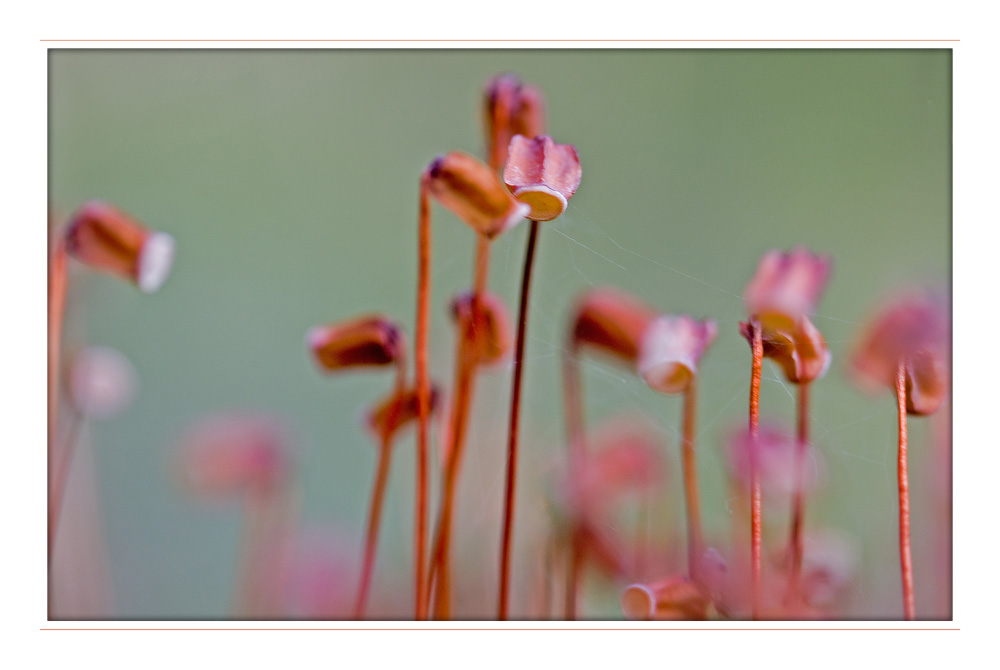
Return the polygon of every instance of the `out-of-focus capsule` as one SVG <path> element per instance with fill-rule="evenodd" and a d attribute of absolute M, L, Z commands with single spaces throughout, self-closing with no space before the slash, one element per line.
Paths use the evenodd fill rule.
<path fill-rule="evenodd" d="M 168 234 L 149 230 L 121 211 L 107 203 L 99 201 L 90 201 L 81 206 L 72 216 L 65 232 L 66 247 L 69 254 L 92 268 L 124 278 L 136 284 L 143 292 L 150 293 L 157 291 L 169 275 L 173 261 L 175 244 L 173 237 Z"/>

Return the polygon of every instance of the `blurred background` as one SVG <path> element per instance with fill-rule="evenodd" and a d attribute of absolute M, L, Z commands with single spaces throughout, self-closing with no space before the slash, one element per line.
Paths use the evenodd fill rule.
<path fill-rule="evenodd" d="M 579 151 L 584 178 L 565 215 L 542 228 L 536 261 L 527 345 L 513 599 L 514 615 L 532 617 L 540 541 L 546 534 L 551 483 L 565 450 L 559 365 L 571 302 L 586 287 L 614 284 L 663 310 L 716 319 L 720 335 L 703 360 L 698 429 L 698 464 L 707 541 L 725 553 L 732 517 L 739 509 L 727 486 L 723 441 L 746 421 L 751 355 L 736 326 L 745 316 L 741 293 L 765 250 L 803 245 L 834 257 L 833 277 L 814 320 L 832 348 L 833 366 L 812 392 L 812 434 L 824 464 L 824 484 L 806 506 L 807 530 L 835 530 L 852 548 L 857 560 L 838 614 L 848 619 L 901 618 L 897 545 L 895 397 L 864 394 L 850 381 L 844 365 L 866 319 L 882 298 L 910 284 L 950 290 L 951 56 L 950 50 L 816 50 L 453 51 L 431 50 L 54 50 L 49 52 L 49 195 L 56 226 L 86 199 L 102 198 L 177 239 L 176 265 L 162 292 L 151 296 L 72 262 L 65 342 L 67 355 L 86 344 L 114 347 L 131 360 L 137 380 L 135 400 L 119 417 L 82 427 L 54 569 L 62 592 L 54 618 L 209 619 L 231 617 L 239 569 L 243 512 L 238 500 L 206 503 L 177 486 L 177 442 L 193 423 L 219 412 L 260 412 L 285 422 L 295 451 L 295 515 L 305 543 L 338 557 L 352 593 L 377 451 L 361 422 L 364 411 L 391 388 L 387 371 L 326 377 L 314 368 L 303 338 L 310 326 L 373 311 L 389 313 L 412 335 L 415 310 L 418 178 L 435 155 L 456 149 L 483 156 L 482 89 L 489 77 L 508 70 L 543 90 L 551 136 Z M 480 378 L 463 472 L 456 529 L 455 615 L 474 619 L 494 616 L 510 378 L 509 367 Z M 910 421 L 911 481 L 918 618 L 950 618 L 950 404 L 938 414 Z M 584 382 L 589 426 L 626 412 L 649 425 L 662 443 L 669 476 L 650 516 L 650 527 L 665 546 L 684 542 L 679 458 L 680 398 L 659 396 L 627 370 L 587 361 Z M 411 606 L 414 440 L 409 430 L 396 445 L 373 588 L 373 616 L 408 618 Z M 435 204 L 431 371 L 436 381 L 451 384 L 454 336 L 446 308 L 452 296 L 472 284 L 473 232 Z M 495 242 L 489 282 L 515 315 L 527 226 L 519 226 Z M 793 429 L 795 391 L 771 363 L 765 363 L 761 416 Z M 587 618 L 620 618 L 620 585 L 591 575 L 581 610 Z M 787 531 L 788 505 L 765 506 L 767 549 L 778 551 Z"/>

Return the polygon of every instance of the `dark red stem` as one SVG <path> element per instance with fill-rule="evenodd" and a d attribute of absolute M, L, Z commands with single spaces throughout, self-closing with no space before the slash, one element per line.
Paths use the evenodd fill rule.
<path fill-rule="evenodd" d="M 504 516 L 501 551 L 498 608 L 498 620 L 506 620 L 508 609 L 510 555 L 514 509 L 514 497 L 516 482 L 518 435 L 521 387 L 524 363 L 524 352 L 527 323 L 529 290 L 539 225 L 537 221 L 531 221 L 525 257 L 519 305 L 518 329 L 516 338 L 507 461 Z"/>

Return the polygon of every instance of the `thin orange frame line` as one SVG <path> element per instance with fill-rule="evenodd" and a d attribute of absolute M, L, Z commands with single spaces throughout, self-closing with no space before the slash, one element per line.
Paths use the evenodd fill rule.
<path fill-rule="evenodd" d="M 927 631 L 960 631 L 960 628 L 40 628 L 39 631 L 583 631 L 745 631 Z"/>

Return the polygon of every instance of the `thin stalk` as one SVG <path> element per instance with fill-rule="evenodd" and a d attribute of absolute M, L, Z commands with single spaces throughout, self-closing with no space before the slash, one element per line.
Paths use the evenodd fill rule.
<path fill-rule="evenodd" d="M 564 408 L 566 419 L 566 437 L 569 450 L 569 457 L 571 469 L 578 464 L 584 452 L 584 446 L 583 442 L 584 428 L 582 389 L 579 366 L 579 358 L 574 347 L 571 343 L 563 353 L 563 374 Z"/>
<path fill-rule="evenodd" d="M 266 533 L 266 512 L 269 502 L 265 493 L 247 493 L 246 514 L 243 531 L 242 551 L 241 551 L 243 567 L 240 576 L 240 585 L 237 591 L 236 616 L 241 619 L 258 619 L 262 617 L 259 583 L 262 562 L 261 549 Z"/>
<path fill-rule="evenodd" d="M 261 531 L 257 538 L 257 545 L 253 548 L 257 557 L 253 581 L 255 609 L 255 618 L 264 619 L 273 619 L 284 615 L 280 598 L 278 581 L 275 576 L 281 570 L 287 549 L 288 533 L 288 522 L 292 500 L 291 491 L 286 482 L 282 482 L 275 489 L 268 491 L 262 499 L 262 516 Z"/>
<path fill-rule="evenodd" d="M 939 592 L 939 608 L 943 618 L 948 619 L 952 618 L 952 525 L 952 503 L 951 414 L 950 406 L 930 417 L 931 427 L 935 445 L 934 454 L 936 465 L 930 469 L 932 491 L 936 490 L 939 496 L 936 506 L 940 526 L 936 535 L 935 565 L 937 574 L 946 576 Z"/>
<path fill-rule="evenodd" d="M 472 384 L 475 367 L 468 361 L 468 357 L 464 352 L 464 346 L 460 341 L 456 364 L 456 399 L 453 413 L 452 438 L 445 469 L 440 515 L 436 534 L 431 562 L 436 578 L 434 604 L 434 618 L 440 620 L 450 618 L 450 563 L 451 531 L 459 468 L 464 447 L 464 438 L 467 426 L 468 408 L 472 395 Z"/>
<path fill-rule="evenodd" d="M 406 366 L 405 357 L 402 352 L 396 362 L 397 372 L 393 395 L 394 401 L 386 424 L 387 428 L 380 437 L 379 459 L 369 512 L 361 574 L 353 612 L 353 619 L 363 619 L 374 566 L 384 497 L 390 467 L 392 447 L 392 428 L 396 421 L 405 389 Z"/>
<path fill-rule="evenodd" d="M 574 344 L 570 343 L 563 355 L 564 400 L 570 476 L 573 477 L 583 460 L 585 452 L 584 439 L 584 416 L 581 377 L 579 367 L 579 358 Z M 569 568 L 566 573 L 565 600 L 565 620 L 575 620 L 577 592 L 581 566 L 576 537 L 577 530 L 574 528 L 569 550 Z"/>
<path fill-rule="evenodd" d="M 530 283 L 539 225 L 537 221 L 531 221 L 525 257 L 519 305 L 518 329 L 516 338 L 507 460 L 505 502 L 501 551 L 498 608 L 498 620 L 507 620 L 508 605 L 510 556 L 514 508 L 514 494 L 516 483 L 518 432 L 520 413 L 520 400 L 524 358 L 524 352 L 527 323 Z"/>
<path fill-rule="evenodd" d="M 906 620 L 915 620 L 915 610 L 914 583 L 910 539 L 910 512 L 907 464 L 907 418 L 906 405 L 905 366 L 901 364 L 898 369 L 896 379 L 896 388 L 899 432 L 898 451 L 899 522 L 899 539 L 904 611 Z"/>
<path fill-rule="evenodd" d="M 747 534 L 748 526 L 746 521 L 749 517 L 749 511 L 743 487 L 735 476 L 730 476 L 727 482 L 727 508 L 729 512 L 729 528 L 730 544 L 733 548 L 732 559 L 732 564 L 729 568 L 732 574 L 745 575 L 749 568 L 749 553 L 735 548 L 740 547 L 746 547 L 748 538 Z M 741 589 L 739 593 L 740 598 L 748 594 Z"/>
<path fill-rule="evenodd" d="M 467 341 L 477 341 L 476 332 L 486 327 L 480 313 L 481 297 L 486 288 L 488 278 L 490 243 L 484 235 L 477 235 L 476 257 L 474 270 L 472 308 L 472 333 L 459 332 L 456 345 L 455 380 L 455 402 L 453 410 L 451 438 L 445 472 L 444 491 L 441 503 L 441 509 L 433 544 L 430 571 L 428 582 L 434 589 L 434 619 L 444 620 L 450 617 L 450 554 L 453 512 L 459 469 L 464 449 L 466 429 L 473 399 L 478 366 L 467 350 Z"/>
<path fill-rule="evenodd" d="M 391 458 L 391 445 L 388 441 L 384 441 L 380 448 L 379 459 L 369 512 L 362 569 L 353 611 L 353 619 L 363 619 L 374 564 L 382 507 Z"/>
<path fill-rule="evenodd" d="M 761 580 L 762 562 L 761 558 L 762 542 L 762 496 L 760 476 L 758 465 L 759 401 L 763 356 L 762 330 L 759 322 L 754 318 L 751 323 L 752 333 L 752 347 L 753 353 L 749 424 L 751 440 L 750 460 L 751 474 L 751 615 L 753 620 L 760 619 L 761 597 Z"/>
<path fill-rule="evenodd" d="M 684 395 L 682 438 L 682 459 L 688 527 L 688 570 L 693 582 L 700 583 L 700 572 L 699 568 L 702 551 L 703 541 L 698 491 L 698 484 L 695 457 L 695 435 L 697 384 L 697 379 L 693 377 Z"/>
<path fill-rule="evenodd" d="M 634 575 L 637 580 L 643 579 L 645 574 L 645 568 L 647 561 L 649 526 L 649 513 L 651 502 L 649 493 L 644 492 L 640 495 L 638 506 L 634 552 Z"/>
<path fill-rule="evenodd" d="M 481 295 L 486 289 L 488 281 L 490 254 L 490 240 L 483 235 L 476 235 L 476 260 L 474 270 L 473 297 L 474 301 L 478 301 Z M 478 311 L 474 311 L 473 314 L 478 314 Z"/>
<path fill-rule="evenodd" d="M 550 613 L 552 598 L 554 559 L 554 544 L 550 535 L 545 541 L 543 551 L 543 571 L 542 596 L 540 620 L 548 620 L 550 617 Z"/>
<path fill-rule="evenodd" d="M 795 459 L 795 485 L 793 497 L 790 543 L 791 553 L 791 565 L 786 604 L 794 604 L 799 596 L 799 585 L 803 555 L 804 493 L 804 470 L 805 453 L 809 440 L 809 383 L 798 384 L 797 421 L 797 439 Z"/>
<path fill-rule="evenodd" d="M 79 430 L 83 423 L 83 417 L 74 412 L 72 424 L 69 429 L 65 444 L 60 450 L 61 455 L 56 462 L 49 466 L 54 473 L 52 485 L 50 491 L 48 510 L 48 562 L 51 567 L 54 550 L 54 546 L 69 476 L 72 466 Z"/>
<path fill-rule="evenodd" d="M 578 595 L 582 564 L 582 552 L 579 547 L 580 541 L 578 530 L 574 530 L 569 549 L 567 580 L 565 596 L 565 620 L 574 622 L 577 618 L 577 611 Z"/>
<path fill-rule="evenodd" d="M 487 162 L 491 169 L 496 173 L 501 173 L 502 168 L 506 157 L 508 146 L 501 142 L 501 133 L 495 132 L 489 137 L 487 151 Z M 505 105 L 501 105 L 497 111 L 499 112 L 498 116 L 494 121 L 494 128 L 507 128 L 509 124 L 510 109 Z M 511 138 L 507 137 L 508 143 Z"/>
<path fill-rule="evenodd" d="M 426 546 L 428 430 L 430 407 L 430 386 L 428 368 L 428 346 L 430 298 L 431 226 L 429 195 L 426 174 L 421 180 L 419 206 L 418 285 L 415 346 L 416 350 L 416 379 L 418 399 L 418 424 L 416 490 L 416 510 L 414 552 L 415 570 L 415 603 L 417 620 L 425 620 L 427 616 L 428 601 L 426 592 L 424 560 Z"/>
<path fill-rule="evenodd" d="M 61 235 L 55 245 L 50 265 L 48 293 L 49 302 L 48 323 L 48 456 L 48 491 L 50 524 L 53 517 L 52 509 L 57 461 L 56 455 L 61 345 L 67 286 L 67 254 L 64 240 Z M 51 539 L 55 533 L 55 528 L 49 527 L 50 542 L 49 551 L 49 560 L 52 554 Z"/>

